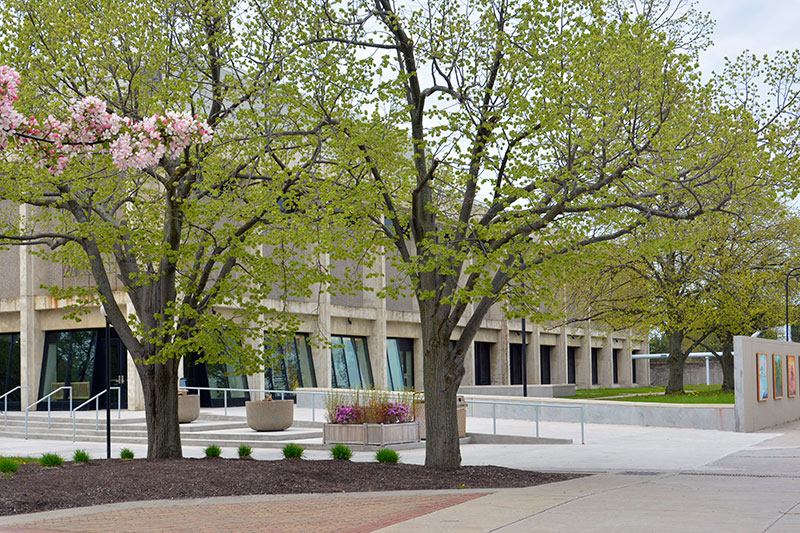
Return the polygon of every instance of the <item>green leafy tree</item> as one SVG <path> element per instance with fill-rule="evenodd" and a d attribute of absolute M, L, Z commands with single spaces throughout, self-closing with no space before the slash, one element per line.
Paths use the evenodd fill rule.
<path fill-rule="evenodd" d="M 59 173 L 46 160 L 35 160 L 52 145 L 36 137 L 13 139 L 0 166 L 0 197 L 4 202 L 0 244 L 38 245 L 47 258 L 91 274 L 93 285 L 53 291 L 58 298 L 75 303 L 72 315 L 79 318 L 83 303 L 99 299 L 135 363 L 144 390 L 149 457 L 174 457 L 182 455 L 176 405 L 179 358 L 193 354 L 210 363 L 227 363 L 238 373 L 253 373 L 263 368 L 263 355 L 252 340 L 291 331 L 296 324 L 286 309 L 289 298 L 310 296 L 315 283 L 334 287 L 325 261 L 346 256 L 352 247 L 333 246 L 342 227 L 346 236 L 358 232 L 355 219 L 347 219 L 352 202 L 338 190 L 332 199 L 319 178 L 331 111 L 346 103 L 337 82 L 337 47 L 297 50 L 302 16 L 286 16 L 303 10 L 293 2 L 86 1 L 81 0 L 29 2 L 9 0 L 1 6 L 0 62 L 25 73 L 17 108 L 44 121 L 48 113 L 65 121 L 71 101 L 93 94 L 106 102 L 110 111 L 133 121 L 171 111 L 189 112 L 204 119 L 214 130 L 213 142 L 193 145 L 176 155 L 167 154 L 142 170 L 120 170 L 108 154 L 75 158 Z M 22 156 L 33 158 L 33 164 L 16 164 Z M 347 189 L 358 195 L 358 184 Z"/>
<path fill-rule="evenodd" d="M 353 166 L 360 159 L 362 176 L 380 188 L 370 212 L 394 253 L 394 262 L 411 282 L 421 312 L 427 433 L 425 465 L 452 469 L 460 466 L 456 414 L 456 393 L 465 372 L 464 358 L 489 308 L 502 301 L 517 314 L 539 317 L 538 310 L 556 295 L 538 281 L 552 278 L 564 262 L 558 258 L 631 233 L 657 217 L 687 219 L 725 204 L 743 174 L 759 175 L 760 150 L 753 116 L 746 105 L 730 105 L 711 84 L 701 84 L 695 65 L 697 48 L 707 44 L 708 18 L 669 2 L 634 2 L 497 0 L 396 3 L 386 0 L 353 2 L 341 10 L 319 0 L 318 16 L 309 26 L 308 39 L 348 44 L 354 49 L 348 63 L 360 66 L 348 85 L 357 88 L 353 120 L 338 120 L 342 140 L 349 140 Z M 399 125 L 408 136 L 395 150 L 409 155 L 411 165 L 396 167 L 397 160 L 386 160 L 385 143 L 368 141 L 381 131 L 394 131 Z M 519 284 L 535 288 L 520 297 Z"/>

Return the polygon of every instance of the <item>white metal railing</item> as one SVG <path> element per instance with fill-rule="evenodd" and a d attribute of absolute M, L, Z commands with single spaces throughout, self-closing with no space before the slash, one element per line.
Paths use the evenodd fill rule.
<path fill-rule="evenodd" d="M 485 404 L 492 405 L 493 435 L 496 435 L 497 421 L 497 405 L 504 405 L 522 407 L 531 407 L 535 409 L 535 425 L 536 437 L 540 437 L 540 430 L 539 425 L 541 408 L 552 408 L 575 409 L 579 410 L 580 418 L 581 444 L 585 444 L 585 437 L 584 406 L 541 402 L 534 403 L 526 402 L 483 400 L 471 399 L 467 404 Z M 250 388 L 199 387 L 185 385 L 181 385 L 178 390 L 192 390 L 223 391 L 224 413 L 227 417 L 227 392 L 253 392 L 275 394 L 281 394 L 281 399 L 284 399 L 286 394 L 307 395 L 312 397 L 312 421 L 316 421 L 315 413 L 316 409 L 316 396 L 325 396 L 330 393 L 326 391 L 317 391 L 295 390 L 291 391 L 281 390 Z"/>
<path fill-rule="evenodd" d="M 96 424 L 95 430 L 99 430 L 99 398 L 108 391 L 104 389 L 99 393 L 76 407 L 70 410 L 72 418 L 73 442 L 76 442 L 76 422 L 75 411 L 77 411 L 94 400 L 95 404 Z M 121 388 L 117 386 L 118 387 L 111 387 L 110 390 L 117 390 L 118 409 L 117 407 L 118 415 L 118 419 L 121 419 Z"/>
<path fill-rule="evenodd" d="M 180 385 L 178 390 L 192 390 L 223 391 L 223 397 L 224 413 L 227 417 L 228 401 L 228 392 L 246 392 L 251 393 L 253 392 L 269 394 L 280 394 L 282 400 L 285 399 L 285 395 L 289 394 L 294 395 L 298 395 L 303 394 L 311 396 L 323 396 L 328 393 L 321 391 L 309 391 L 287 390 L 264 389 L 256 388 L 235 388 L 213 387 L 201 387 L 184 385 Z M 315 415 L 316 403 L 312 398 L 312 421 L 315 421 Z"/>
<path fill-rule="evenodd" d="M 7 415 L 8 411 L 7 402 L 9 395 L 17 390 L 21 390 L 24 389 L 28 391 L 29 387 L 19 385 L 21 386 L 17 386 L 3 394 L 0 398 L 2 398 L 4 402 L 4 411 L 3 409 L 4 417 L 4 426 L 7 426 Z"/>
<path fill-rule="evenodd" d="M 497 406 L 502 405 L 522 407 L 532 407 L 535 411 L 535 427 L 536 437 L 540 436 L 539 426 L 540 418 L 540 408 L 547 408 L 579 409 L 580 414 L 581 444 L 585 444 L 584 405 L 575 405 L 548 403 L 538 403 L 507 401 L 479 400 L 472 398 L 467 403 L 468 405 L 479 404 L 483 404 L 492 405 L 493 436 L 497 434 Z"/>
<path fill-rule="evenodd" d="M 69 394 L 69 405 L 72 406 L 72 386 L 62 386 L 33 403 L 29 405 L 25 408 L 25 437 L 27 440 L 28 434 L 28 415 L 30 409 L 42 401 L 47 400 L 48 426 L 48 430 L 51 426 L 51 396 L 52 396 L 62 390 L 68 390 Z"/>
<path fill-rule="evenodd" d="M 706 385 L 711 385 L 710 370 L 710 358 L 718 356 L 710 352 L 693 352 L 687 355 L 693 358 L 705 358 Z M 632 354 L 632 360 L 643 359 L 667 359 L 670 353 L 649 353 L 647 354 Z"/>

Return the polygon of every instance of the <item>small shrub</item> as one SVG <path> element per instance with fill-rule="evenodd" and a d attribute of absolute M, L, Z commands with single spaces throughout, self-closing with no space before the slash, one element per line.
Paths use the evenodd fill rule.
<path fill-rule="evenodd" d="M 73 461 L 76 463 L 88 463 L 90 460 L 90 456 L 85 450 L 81 449 L 76 449 L 73 455 Z"/>
<path fill-rule="evenodd" d="M 47 453 L 42 456 L 39 461 L 41 466 L 48 467 L 61 466 L 63 463 L 63 458 L 59 454 L 53 453 Z"/>
<path fill-rule="evenodd" d="M 331 449 L 331 454 L 333 459 L 344 460 L 350 460 L 352 456 L 352 450 L 344 444 L 336 444 Z"/>
<path fill-rule="evenodd" d="M 133 459 L 134 457 L 134 452 L 127 448 L 123 448 L 120 453 L 120 457 L 123 459 Z"/>
<path fill-rule="evenodd" d="M 239 446 L 237 451 L 240 458 L 248 458 L 250 457 L 252 452 L 252 448 L 251 447 L 244 444 L 243 444 Z"/>
<path fill-rule="evenodd" d="M 205 449 L 205 454 L 207 458 L 216 458 L 220 457 L 221 453 L 221 449 L 217 444 L 212 444 Z"/>
<path fill-rule="evenodd" d="M 388 448 L 384 448 L 376 451 L 376 460 L 381 463 L 399 463 L 399 454 L 394 450 Z"/>
<path fill-rule="evenodd" d="M 286 445 L 283 449 L 283 453 L 284 457 L 288 459 L 297 458 L 302 458 L 304 454 L 304 450 L 301 446 L 291 443 Z"/>
<path fill-rule="evenodd" d="M 0 460 L 0 472 L 6 475 L 7 480 L 11 478 L 12 474 L 16 472 L 19 466 L 19 462 L 13 458 L 1 457 Z"/>

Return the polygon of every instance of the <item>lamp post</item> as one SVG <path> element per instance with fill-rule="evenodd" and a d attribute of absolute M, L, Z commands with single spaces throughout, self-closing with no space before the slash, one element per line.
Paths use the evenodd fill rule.
<path fill-rule="evenodd" d="M 523 393 L 523 397 L 527 397 L 527 345 L 526 338 L 527 334 L 526 329 L 526 322 L 525 318 L 521 318 L 522 334 L 522 373 Z"/>
<path fill-rule="evenodd" d="M 110 390 L 110 326 L 104 305 L 101 304 L 100 311 L 105 320 L 105 356 L 106 362 L 105 366 L 106 400 L 106 437 L 107 459 L 111 459 L 111 421 L 110 398 L 111 397 Z"/>

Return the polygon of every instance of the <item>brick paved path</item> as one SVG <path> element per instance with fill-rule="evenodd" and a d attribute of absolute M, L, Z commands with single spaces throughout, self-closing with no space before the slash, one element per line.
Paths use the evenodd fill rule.
<path fill-rule="evenodd" d="M 0 527 L 0 531 L 33 533 L 56 532 L 181 532 L 202 533 L 227 531 L 292 532 L 340 532 L 355 533 L 368 532 L 484 496 L 489 493 L 453 493 L 391 494 L 386 492 L 373 495 L 308 495 L 272 497 L 264 501 L 250 501 L 239 503 L 217 503 L 213 501 L 176 501 L 174 505 L 161 502 L 130 504 L 130 508 L 107 509 L 94 512 L 89 509 L 75 511 L 76 515 L 50 518 L 14 526 Z"/>

